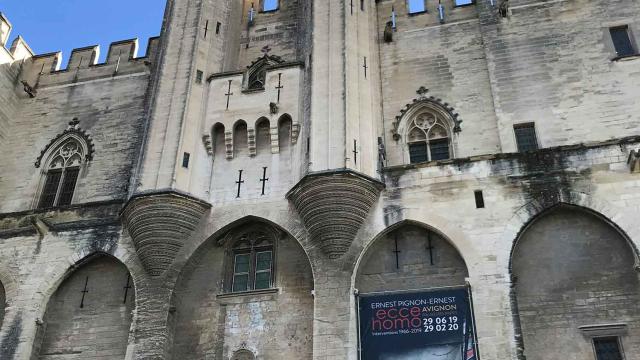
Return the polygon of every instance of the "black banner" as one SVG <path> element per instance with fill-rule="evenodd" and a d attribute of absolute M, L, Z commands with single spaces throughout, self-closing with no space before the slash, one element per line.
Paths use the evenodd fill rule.
<path fill-rule="evenodd" d="M 473 330 L 473 326 L 469 292 L 467 288 L 450 288 L 420 292 L 361 295 L 359 301 L 361 360 L 477 360 Z"/>

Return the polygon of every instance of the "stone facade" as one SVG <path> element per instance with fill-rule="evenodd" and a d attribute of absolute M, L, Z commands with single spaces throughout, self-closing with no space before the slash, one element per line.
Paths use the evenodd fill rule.
<path fill-rule="evenodd" d="M 74 49 L 67 69 L 60 69 L 62 53 L 34 54 L 22 37 L 9 42 L 11 23 L 0 13 L 0 268 L 0 359 L 316 359 L 358 360 L 358 295 L 461 285 L 471 288 L 479 352 L 481 359 L 597 359 L 593 339 L 616 338 L 628 360 L 636 359 L 640 348 L 640 224 L 640 177 L 639 58 L 640 6 L 636 0 L 600 1 L 477 0 L 466 6 L 443 0 L 444 19 L 438 18 L 437 1 L 426 0 L 427 12 L 409 14 L 406 0 L 279 0 L 278 10 L 262 12 L 263 1 L 169 0 L 160 36 L 150 40 L 147 55 L 137 55 L 137 39 L 112 43 L 105 63 L 97 63 L 99 47 Z M 626 31 L 633 54 L 619 54 L 611 34 L 614 29 Z"/>

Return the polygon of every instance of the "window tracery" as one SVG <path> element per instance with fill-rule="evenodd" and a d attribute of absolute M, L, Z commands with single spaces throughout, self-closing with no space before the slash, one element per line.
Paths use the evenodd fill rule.
<path fill-rule="evenodd" d="M 415 163 L 438 160 L 445 160 L 451 158 L 451 137 L 449 127 L 445 119 L 434 112 L 424 111 L 414 117 L 409 124 L 406 140 L 409 150 L 410 163 Z"/>
<path fill-rule="evenodd" d="M 45 168 L 45 177 L 38 205 L 38 208 L 48 208 L 58 206 L 70 205 L 72 201 L 80 171 L 82 165 L 86 156 L 84 148 L 77 139 L 71 137 L 67 139 L 52 152 Z"/>

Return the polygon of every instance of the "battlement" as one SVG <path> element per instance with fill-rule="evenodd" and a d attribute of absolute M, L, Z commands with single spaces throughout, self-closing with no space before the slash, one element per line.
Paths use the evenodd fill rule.
<path fill-rule="evenodd" d="M 114 42 L 110 45 L 105 62 L 97 63 L 100 56 L 100 46 L 96 45 L 73 49 L 66 69 L 61 69 L 62 53 L 56 52 L 32 56 L 24 67 L 22 78 L 33 88 L 85 81 L 108 77 L 138 73 L 147 71 L 150 65 L 155 59 L 158 47 L 159 37 L 154 37 L 149 40 L 147 51 L 144 57 L 138 57 L 138 39 L 131 39 Z"/>
<path fill-rule="evenodd" d="M 137 38 L 118 41 L 111 43 L 104 63 L 98 63 L 100 55 L 100 45 L 94 45 L 72 50 L 68 64 L 65 69 L 61 69 L 62 59 L 62 51 L 36 55 L 20 35 L 12 43 L 10 49 L 5 48 L 13 27 L 4 14 L 0 13 L 0 47 L 5 53 L 0 50 L 0 63 L 24 60 L 21 76 L 21 80 L 32 97 L 37 93 L 37 89 L 46 86 L 60 85 L 65 84 L 138 73 L 147 72 L 151 63 L 155 61 L 160 37 L 154 37 L 149 39 L 146 55 L 138 57 L 139 42 Z"/>
<path fill-rule="evenodd" d="M 33 56 L 34 52 L 30 48 L 21 36 L 18 36 L 12 43 L 9 50 L 6 46 L 12 29 L 12 25 L 4 15 L 4 14 L 0 12 L 0 49 L 5 50 L 0 56 L 0 63 L 11 62 L 11 61 L 20 60 Z"/>

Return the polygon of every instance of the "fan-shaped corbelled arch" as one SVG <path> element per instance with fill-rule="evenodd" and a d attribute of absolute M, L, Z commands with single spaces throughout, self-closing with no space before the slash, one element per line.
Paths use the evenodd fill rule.
<path fill-rule="evenodd" d="M 608 337 L 621 345 L 619 350 L 634 353 L 640 348 L 640 300 L 640 276 L 637 271 L 638 254 L 631 241 L 619 227 L 602 215 L 587 208 L 559 203 L 542 211 L 525 224 L 514 242 L 510 263 L 513 290 L 512 295 L 512 306 L 521 356 L 531 360 L 554 358 L 555 354 L 570 354 L 565 358 L 572 359 L 594 358 L 594 339 Z M 550 327 L 554 328 L 553 334 L 543 330 Z"/>
<path fill-rule="evenodd" d="M 362 252 L 354 274 L 354 287 L 361 293 L 396 291 L 411 289 L 423 289 L 454 286 L 465 286 L 470 273 L 461 254 L 448 237 L 437 229 L 420 222 L 407 220 L 395 224 L 376 236 Z"/>
<path fill-rule="evenodd" d="M 214 234 L 190 252 L 191 256 L 184 264 L 183 269 L 177 279 L 172 302 L 176 308 L 174 342 L 172 348 L 173 358 L 202 358 L 216 349 L 224 349 L 223 358 L 229 358 L 237 349 L 248 348 L 267 358 L 311 358 L 313 326 L 313 274 L 309 258 L 297 240 L 281 227 L 270 221 L 256 216 L 246 216 L 216 230 Z M 273 345 L 273 337 L 293 339 L 286 344 Z"/>

